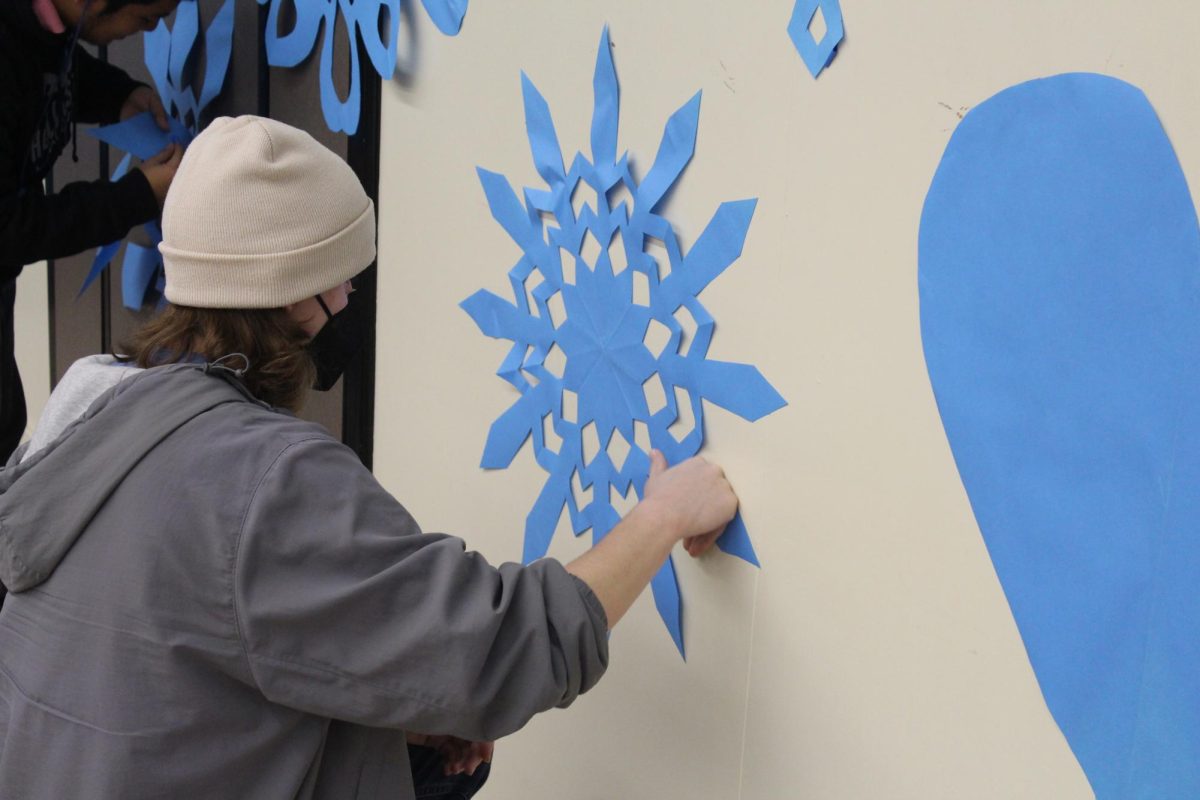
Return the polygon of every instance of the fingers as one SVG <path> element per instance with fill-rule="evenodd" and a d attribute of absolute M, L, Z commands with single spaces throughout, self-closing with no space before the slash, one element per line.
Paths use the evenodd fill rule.
<path fill-rule="evenodd" d="M 157 124 L 162 131 L 169 131 L 169 123 L 165 109 L 161 100 L 156 92 L 151 91 L 149 94 L 149 109 L 152 113 Z"/>
<path fill-rule="evenodd" d="M 445 775 L 453 775 L 462 773 L 467 749 L 462 741 L 452 737 L 448 737 L 438 748 L 443 758 L 443 771 Z"/>
<path fill-rule="evenodd" d="M 439 742 L 437 748 L 443 757 L 443 771 L 445 775 L 454 775 L 464 773 L 472 776 L 482 763 L 490 763 L 494 752 L 494 742 L 471 742 L 452 737 L 445 737 L 444 741 Z"/>
<path fill-rule="evenodd" d="M 463 762 L 462 771 L 465 771 L 469 775 L 473 775 L 475 771 L 483 761 L 483 759 L 479 754 L 474 753 Z"/>
<path fill-rule="evenodd" d="M 650 451 L 650 477 L 654 477 L 666 471 L 667 467 L 667 462 L 665 457 L 660 450 L 654 449 Z"/>
<path fill-rule="evenodd" d="M 488 742 L 471 742 L 469 750 L 469 758 L 466 759 L 464 770 L 469 775 L 473 775 L 478 767 L 483 763 L 490 763 L 494 752 L 494 742 L 486 741 Z"/>
<path fill-rule="evenodd" d="M 722 527 L 705 534 L 690 537 L 684 541 L 684 547 L 686 552 L 694 558 L 699 557 L 710 550 L 720 536 L 724 531 L 724 525 Z"/>
<path fill-rule="evenodd" d="M 171 143 L 162 151 L 144 162 L 147 166 L 155 166 L 168 163 L 173 160 L 181 156 L 181 149 L 176 143 Z"/>

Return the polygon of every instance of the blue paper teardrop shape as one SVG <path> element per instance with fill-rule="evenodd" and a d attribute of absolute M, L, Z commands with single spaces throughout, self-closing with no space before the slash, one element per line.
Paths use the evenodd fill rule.
<path fill-rule="evenodd" d="M 1188 186 L 1168 137 L 1144 93 L 1121 80 L 1093 74 L 1067 74 L 1024 83 L 1001 92 L 969 112 L 951 138 L 925 201 L 919 236 L 920 321 L 926 361 L 942 419 L 963 484 L 1050 710 L 1100 798 L 1199 798 L 1200 786 L 1200 230 Z"/>

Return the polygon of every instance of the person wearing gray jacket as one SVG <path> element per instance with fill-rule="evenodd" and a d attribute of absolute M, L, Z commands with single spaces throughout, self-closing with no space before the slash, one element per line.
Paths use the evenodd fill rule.
<path fill-rule="evenodd" d="M 736 510 L 737 500 L 719 467 L 697 458 L 669 468 L 657 452 L 642 500 L 600 544 L 566 566 L 553 559 L 494 567 L 453 536 L 425 532 L 341 442 L 293 414 L 313 380 L 327 384 L 354 345 L 350 279 L 375 259 L 374 210 L 349 167 L 302 132 L 265 118 L 218 119 L 188 148 L 162 218 L 168 307 L 135 337 L 126 360 L 90 359 L 74 366 L 54 393 L 33 439 L 0 470 L 0 578 L 11 593 L 0 613 L 0 797 L 45 800 L 71 798 L 417 798 L 406 746 L 412 738 L 487 743 L 520 729 L 535 713 L 567 705 L 601 679 L 608 657 L 608 634 L 681 539 L 694 556 L 708 549 Z"/>

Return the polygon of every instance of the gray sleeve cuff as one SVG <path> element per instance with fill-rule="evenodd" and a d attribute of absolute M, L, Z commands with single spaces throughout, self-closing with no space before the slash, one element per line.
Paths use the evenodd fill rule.
<path fill-rule="evenodd" d="M 601 603 L 589 585 L 584 580 L 569 572 L 567 573 L 574 582 L 589 611 L 595 625 L 606 632 L 610 631 L 608 624 L 607 615 Z"/>

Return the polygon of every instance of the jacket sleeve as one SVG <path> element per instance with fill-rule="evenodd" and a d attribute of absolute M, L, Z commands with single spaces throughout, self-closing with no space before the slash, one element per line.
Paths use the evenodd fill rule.
<path fill-rule="evenodd" d="M 132 79 L 123 71 L 94 57 L 83 48 L 77 46 L 74 56 L 74 65 L 76 85 L 75 100 L 75 122 L 108 124 L 118 122 L 121 107 L 132 91 L 142 84 Z"/>
<path fill-rule="evenodd" d="M 590 589 L 553 560 L 493 567 L 453 536 L 421 533 L 416 523 L 342 444 L 323 437 L 290 445 L 276 460 L 258 486 L 245 516 L 235 559 L 233 588 L 239 632 L 257 688 L 271 701 L 319 715 L 369 725 L 489 741 L 519 729 L 537 712 L 567 705 L 596 683 L 607 667 L 607 624 L 603 609 Z"/>
<path fill-rule="evenodd" d="M 36 187 L 21 193 L 14 191 L 0 192 L 0 261 L 7 265 L 18 265 L 70 255 L 123 238 L 135 226 L 155 219 L 158 215 L 158 204 L 150 185 L 141 170 L 134 169 L 118 181 L 77 182 L 65 186 L 53 195 L 46 196 Z M 0 128 L 0 160 L 24 158 L 24 150 L 17 148 L 8 131 Z"/>

